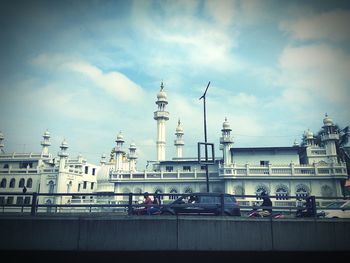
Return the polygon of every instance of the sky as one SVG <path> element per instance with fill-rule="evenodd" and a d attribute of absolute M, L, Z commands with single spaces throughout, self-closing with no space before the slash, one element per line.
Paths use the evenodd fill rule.
<path fill-rule="evenodd" d="M 162 80 L 168 97 L 170 118 L 166 125 L 166 159 L 175 157 L 174 134 L 179 118 L 184 130 L 184 157 L 197 157 L 197 142 L 204 142 L 203 115 L 203 100 L 199 100 L 210 80 L 206 99 L 208 142 L 214 142 L 217 156 L 222 156 L 219 147 L 222 125 L 226 117 L 231 126 L 235 147 L 292 146 L 295 140 L 300 141 L 305 130 L 309 129 L 315 133 L 320 131 L 325 112 L 341 127 L 350 126 L 350 1 L 285 1 L 273 0 L 217 1 L 213 0 L 157 1 L 146 0 L 130 1 L 34 1 L 1 1 L 0 6 L 0 130 L 4 135 L 5 152 L 40 152 L 43 132 L 47 129 L 51 134 L 50 152 L 56 156 L 63 138 L 67 140 L 71 158 L 81 153 L 89 162 L 98 164 L 102 153 L 109 157 L 118 133 L 122 131 L 125 141 L 125 151 L 133 141 L 137 145 L 138 168 L 142 169 L 148 160 L 156 160 L 156 122 L 152 117 L 157 108 L 155 102 Z"/>

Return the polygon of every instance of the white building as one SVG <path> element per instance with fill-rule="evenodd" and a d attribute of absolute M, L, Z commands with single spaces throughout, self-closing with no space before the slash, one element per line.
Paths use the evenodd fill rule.
<path fill-rule="evenodd" d="M 65 139 L 60 146 L 61 150 L 56 157 L 49 152 L 50 140 L 50 133 L 46 130 L 43 136 L 41 153 L 7 153 L 4 149 L 4 135 L 0 132 L 0 193 L 23 193 L 23 189 L 26 188 L 26 193 L 93 193 L 97 187 L 96 176 L 100 167 L 89 163 L 80 155 L 75 158 L 69 158 L 68 150 L 68 144 Z M 11 195 L 0 195 L 0 204 L 31 204 L 31 196 Z M 59 196 L 51 197 L 39 195 L 38 200 L 40 204 L 66 204 L 72 202 L 72 196 Z"/>
<path fill-rule="evenodd" d="M 290 147 L 263 147 L 237 148 L 233 147 L 233 139 L 231 135 L 232 128 L 226 118 L 221 129 L 220 148 L 223 152 L 222 158 L 217 159 L 215 165 L 209 165 L 210 192 L 224 192 L 233 194 L 257 195 L 260 191 L 265 190 L 271 195 L 275 195 L 283 199 L 287 196 L 311 195 L 328 197 L 337 196 L 342 196 L 341 187 L 341 182 L 347 178 L 346 164 L 338 161 L 335 143 L 339 138 L 332 120 L 326 115 L 323 121 L 323 131 L 322 140 L 325 146 L 321 147 L 315 144 L 315 139 L 311 131 L 305 133 L 307 140 L 307 145 L 302 147 L 295 143 Z M 182 153 L 184 146 L 184 130 L 179 120 L 175 133 L 176 137 L 174 144 L 176 151 L 176 158 L 165 160 L 165 125 L 170 113 L 166 111 L 167 97 L 162 82 L 160 91 L 157 96 L 158 109 L 154 114 L 154 118 L 157 122 L 157 159 L 150 170 L 137 170 L 135 164 L 136 160 L 125 158 L 124 163 L 133 162 L 132 166 L 124 165 L 122 170 L 111 162 L 101 169 L 98 178 L 103 178 L 104 190 L 108 184 L 108 190 L 117 193 L 141 193 L 146 191 L 152 193 L 157 190 L 164 193 L 179 193 L 206 192 L 206 179 L 205 166 L 198 164 L 197 157 L 191 158 L 183 158 Z M 122 154 L 116 149 L 116 160 Z M 248 202 L 256 198 L 248 198 L 240 202 Z M 117 148 L 123 146 L 117 142 Z M 280 203 L 275 201 L 275 205 Z"/>

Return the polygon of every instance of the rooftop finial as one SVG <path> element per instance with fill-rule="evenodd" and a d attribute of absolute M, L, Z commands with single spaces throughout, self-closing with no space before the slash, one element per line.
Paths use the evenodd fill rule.
<path fill-rule="evenodd" d="M 164 87 L 163 80 L 161 82 L 161 91 L 162 91 Z"/>

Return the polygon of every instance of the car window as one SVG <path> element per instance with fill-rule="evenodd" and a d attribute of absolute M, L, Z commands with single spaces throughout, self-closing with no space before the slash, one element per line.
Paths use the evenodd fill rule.
<path fill-rule="evenodd" d="M 344 206 L 343 207 L 343 208 L 350 209 L 350 202 L 349 202 Z"/>
<path fill-rule="evenodd" d="M 220 203 L 220 197 L 210 196 L 201 196 L 201 200 L 200 203 Z"/>
<path fill-rule="evenodd" d="M 225 201 L 223 202 L 231 204 L 233 203 L 236 203 L 236 201 L 234 197 L 225 197 L 224 199 Z"/>
<path fill-rule="evenodd" d="M 329 208 L 339 208 L 344 204 L 346 203 L 344 202 L 335 202 L 330 204 L 326 207 Z"/>

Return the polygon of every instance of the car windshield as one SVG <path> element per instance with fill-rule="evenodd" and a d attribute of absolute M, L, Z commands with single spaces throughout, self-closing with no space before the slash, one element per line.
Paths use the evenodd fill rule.
<path fill-rule="evenodd" d="M 344 202 L 338 201 L 340 202 L 335 202 L 330 204 L 325 207 L 329 208 L 339 208 L 344 204 L 346 203 Z"/>

